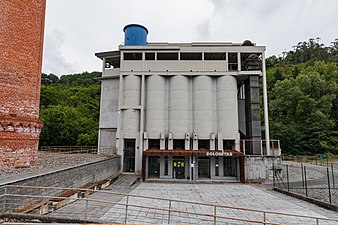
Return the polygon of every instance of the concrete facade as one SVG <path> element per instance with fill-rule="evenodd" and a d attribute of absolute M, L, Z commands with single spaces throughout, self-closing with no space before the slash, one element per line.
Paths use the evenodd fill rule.
<path fill-rule="evenodd" d="M 207 178 L 216 179 L 240 179 L 245 154 L 257 155 L 270 154 L 269 145 L 263 150 L 261 138 L 259 82 L 260 77 L 265 75 L 264 61 L 265 47 L 255 45 L 247 41 L 243 43 L 149 43 L 143 45 L 120 45 L 119 50 L 107 52 L 96 53 L 96 56 L 102 59 L 102 83 L 99 140 L 99 147 L 116 146 L 118 153 L 121 157 L 122 171 L 145 175 L 144 178 L 185 178 L 190 180 Z"/>
<path fill-rule="evenodd" d="M 28 0 L 26 1 L 14 0 L 9 1 L 0 1 L 0 70 L 0 88 L 1 92 L 0 97 L 0 153 L 1 157 L 0 164 L 0 168 L 19 167 L 28 167 L 36 160 L 37 156 L 39 136 L 42 127 L 42 123 L 39 119 L 40 86 L 43 42 L 44 30 L 45 10 L 46 0 Z"/>

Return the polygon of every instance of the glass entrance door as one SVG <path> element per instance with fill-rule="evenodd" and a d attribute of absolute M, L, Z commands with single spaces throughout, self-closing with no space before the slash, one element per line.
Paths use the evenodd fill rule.
<path fill-rule="evenodd" d="M 151 178 L 159 178 L 160 174 L 160 157 L 156 156 L 149 156 L 148 160 L 149 164 L 148 169 L 148 177 Z"/>
<path fill-rule="evenodd" d="M 185 157 L 174 157 L 173 160 L 173 174 L 174 178 L 179 179 L 183 179 L 185 176 Z"/>
<path fill-rule="evenodd" d="M 210 178 L 210 160 L 209 158 L 199 157 L 198 160 L 198 178 Z"/>
<path fill-rule="evenodd" d="M 124 142 L 124 146 L 123 163 L 123 171 L 126 172 L 135 172 L 135 139 L 125 139 Z"/>

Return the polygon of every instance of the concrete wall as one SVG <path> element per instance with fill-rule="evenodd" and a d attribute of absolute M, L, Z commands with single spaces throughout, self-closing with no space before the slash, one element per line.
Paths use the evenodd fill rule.
<path fill-rule="evenodd" d="M 120 158 L 118 157 L 117 157 L 99 161 L 80 165 L 75 167 L 70 167 L 65 169 L 57 170 L 50 172 L 18 180 L 11 181 L 6 183 L 2 183 L 0 187 L 0 194 L 3 194 L 5 192 L 4 185 L 36 186 L 55 187 L 80 188 L 90 183 L 94 183 L 108 178 L 114 176 L 118 174 L 120 170 Z M 16 189 L 7 187 L 7 193 L 11 193 L 31 195 L 41 195 L 56 196 L 60 194 L 65 191 L 60 190 L 48 189 Z M 12 203 L 20 201 L 20 203 L 31 202 L 32 200 L 27 197 L 23 198 L 23 197 L 18 198 L 6 196 L 6 201 L 8 206 Z M 3 205 L 3 199 L 0 199 L 0 207 L 4 206 Z"/>
<path fill-rule="evenodd" d="M 265 181 L 269 179 L 272 179 L 272 174 L 273 176 L 272 170 L 273 164 L 277 165 L 281 163 L 281 159 L 280 157 L 268 156 L 245 156 L 245 178 L 246 182 L 260 182 Z"/>

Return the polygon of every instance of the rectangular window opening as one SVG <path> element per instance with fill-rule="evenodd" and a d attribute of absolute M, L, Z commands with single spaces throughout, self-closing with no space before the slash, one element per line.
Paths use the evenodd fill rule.
<path fill-rule="evenodd" d="M 237 71 L 238 69 L 237 53 L 228 53 L 228 58 L 229 56 L 228 63 L 228 70 L 231 71 Z"/>
<path fill-rule="evenodd" d="M 149 139 L 148 142 L 148 149 L 153 149 L 157 150 L 155 149 L 160 149 L 160 139 Z"/>
<path fill-rule="evenodd" d="M 158 53 L 157 54 L 157 60 L 178 60 L 178 52 L 160 52 Z"/>
<path fill-rule="evenodd" d="M 186 149 L 185 148 L 185 140 L 183 139 L 174 139 L 173 142 L 173 149 L 182 150 Z"/>
<path fill-rule="evenodd" d="M 218 52 L 214 53 L 204 53 L 204 60 L 226 60 L 226 53 L 224 52 Z"/>
<path fill-rule="evenodd" d="M 198 149 L 201 150 L 210 150 L 210 141 L 209 139 L 207 140 L 198 140 Z"/>
<path fill-rule="evenodd" d="M 145 60 L 155 60 L 155 53 L 145 53 Z"/>
<path fill-rule="evenodd" d="M 180 53 L 180 60 L 202 60 L 202 53 L 197 53 L 191 52 L 193 53 Z"/>
<path fill-rule="evenodd" d="M 262 60 L 261 53 L 241 53 L 241 70 L 248 71 L 261 70 L 262 66 Z"/>
<path fill-rule="evenodd" d="M 235 140 L 223 140 L 223 149 L 226 150 L 234 150 L 235 148 Z"/>
<path fill-rule="evenodd" d="M 125 53 L 123 54 L 124 58 L 124 60 L 142 60 L 142 53 L 137 53 L 133 52 L 135 53 Z"/>

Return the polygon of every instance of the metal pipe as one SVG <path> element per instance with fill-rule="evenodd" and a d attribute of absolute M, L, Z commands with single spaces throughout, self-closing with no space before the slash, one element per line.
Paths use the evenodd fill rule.
<path fill-rule="evenodd" d="M 263 86 L 263 94 L 264 112 L 264 121 L 265 131 L 266 147 L 267 155 L 269 155 L 271 154 L 270 149 L 270 143 L 269 126 L 268 111 L 268 107 L 267 84 L 265 58 L 265 51 L 263 51 L 262 54 L 262 68 Z"/>

